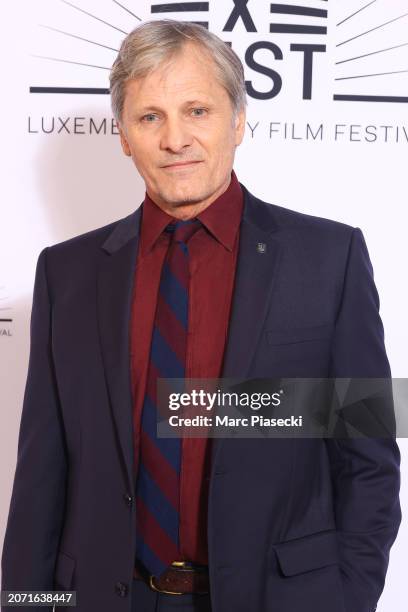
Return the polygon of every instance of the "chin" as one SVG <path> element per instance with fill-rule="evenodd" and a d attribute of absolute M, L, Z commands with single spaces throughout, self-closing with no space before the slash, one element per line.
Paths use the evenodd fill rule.
<path fill-rule="evenodd" d="M 164 200 L 176 206 L 180 206 L 184 204 L 195 204 L 201 202 L 207 198 L 208 196 L 207 192 L 202 192 L 186 188 L 188 189 L 179 189 L 171 190 L 167 193 L 162 194 Z"/>

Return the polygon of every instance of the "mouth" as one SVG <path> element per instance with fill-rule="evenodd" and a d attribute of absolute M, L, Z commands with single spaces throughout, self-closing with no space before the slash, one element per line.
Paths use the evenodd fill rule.
<path fill-rule="evenodd" d="M 169 170 L 175 169 L 192 167 L 196 166 L 200 163 L 202 163 L 201 160 L 196 160 L 198 161 L 178 162 L 176 163 L 163 166 L 164 169 L 171 169 Z"/>

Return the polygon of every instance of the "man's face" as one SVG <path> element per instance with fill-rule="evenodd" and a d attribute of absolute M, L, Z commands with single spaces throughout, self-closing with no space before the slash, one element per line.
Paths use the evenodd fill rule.
<path fill-rule="evenodd" d="M 234 117 L 231 103 L 227 92 L 217 79 L 213 62 L 201 48 L 188 42 L 179 54 L 170 61 L 162 64 L 145 77 L 128 81 L 126 85 L 123 113 L 119 128 L 122 148 L 125 154 L 131 156 L 146 185 L 147 193 L 155 203 L 168 213 L 179 218 L 186 218 L 196 215 L 226 190 L 229 184 L 236 146 L 240 144 L 244 135 L 245 111 L 240 112 Z"/>

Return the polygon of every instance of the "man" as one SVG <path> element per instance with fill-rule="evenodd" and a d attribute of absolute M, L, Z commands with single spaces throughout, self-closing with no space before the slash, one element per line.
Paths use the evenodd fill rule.
<path fill-rule="evenodd" d="M 233 169 L 235 149 L 243 139 L 245 120 L 245 85 L 242 65 L 231 48 L 199 25 L 165 20 L 142 24 L 125 38 L 111 73 L 112 108 L 119 125 L 121 145 L 147 184 L 143 206 L 123 219 L 41 251 L 37 265 L 31 325 L 31 350 L 19 439 L 18 458 L 2 560 L 4 590 L 76 590 L 78 612 L 201 610 L 217 612 L 373 612 L 383 588 L 389 552 L 399 527 L 399 453 L 394 439 L 284 439 L 166 439 L 156 435 L 156 383 L 158 378 L 273 377 L 390 377 L 369 255 L 360 229 L 263 203 L 239 183 Z"/>

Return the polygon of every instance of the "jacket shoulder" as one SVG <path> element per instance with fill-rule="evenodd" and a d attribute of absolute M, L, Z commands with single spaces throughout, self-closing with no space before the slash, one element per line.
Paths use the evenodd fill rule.
<path fill-rule="evenodd" d="M 117 246 L 120 242 L 125 243 L 128 239 L 137 234 L 137 221 L 140 216 L 140 209 L 138 208 L 128 215 L 103 226 L 97 228 L 75 236 L 71 238 L 60 242 L 46 248 L 51 257 L 60 261 L 65 259 L 78 260 L 78 258 L 98 256 L 109 242 L 113 240 Z M 110 246 L 107 246 L 108 251 Z"/>
<path fill-rule="evenodd" d="M 94 273 L 99 261 L 106 256 L 105 246 L 113 238 L 118 243 L 122 238 L 125 242 L 131 233 L 135 233 L 134 224 L 138 209 L 128 215 L 103 226 L 93 229 L 47 247 L 42 250 L 47 252 L 46 267 L 51 283 L 65 283 L 67 278 L 88 277 Z"/>
<path fill-rule="evenodd" d="M 267 202 L 253 195 L 248 192 L 251 204 L 257 218 L 260 219 L 262 224 L 265 229 L 269 227 L 280 230 L 314 230 L 345 236 L 349 236 L 355 228 L 351 225 L 336 220 L 304 213 L 273 203 Z"/>
<path fill-rule="evenodd" d="M 81 250 L 101 246 L 106 239 L 119 223 L 120 223 L 125 219 L 118 219 L 105 225 L 80 234 L 47 247 L 48 252 L 56 254 L 70 252 L 74 250 Z"/>

